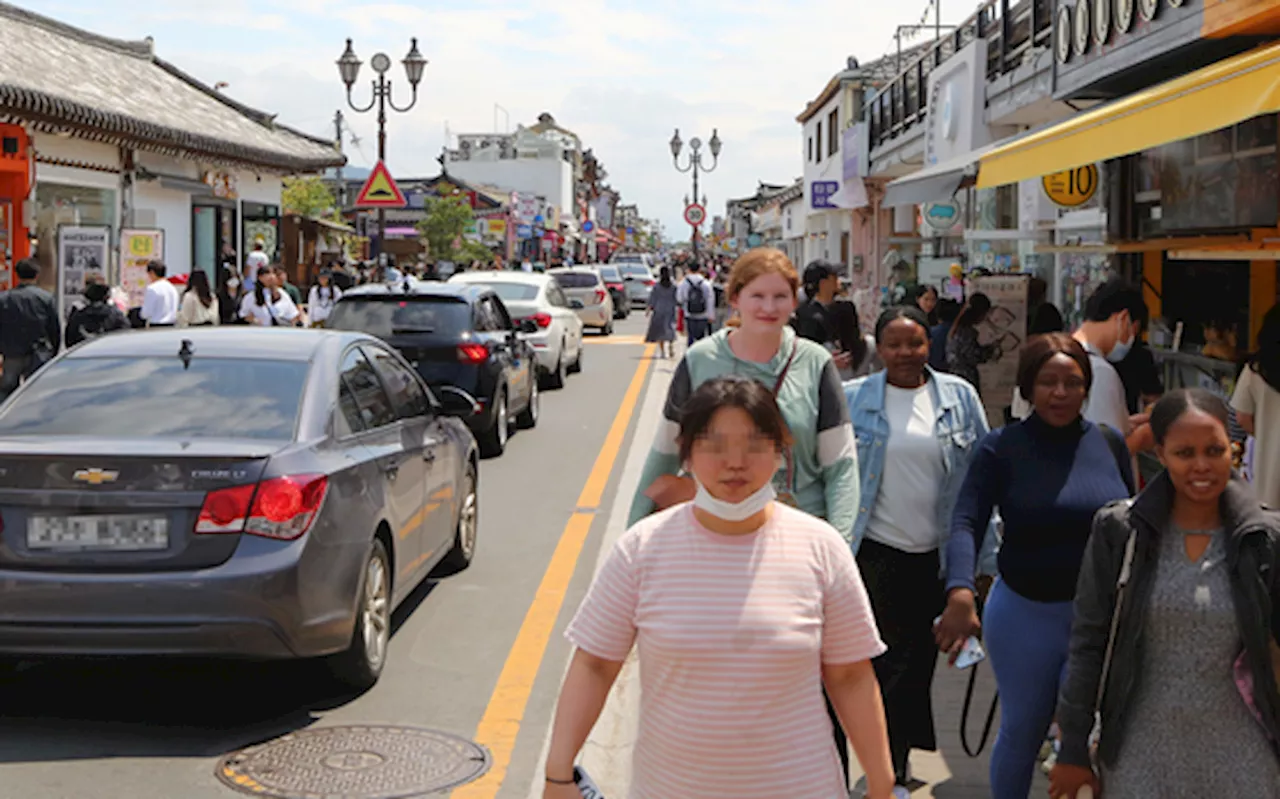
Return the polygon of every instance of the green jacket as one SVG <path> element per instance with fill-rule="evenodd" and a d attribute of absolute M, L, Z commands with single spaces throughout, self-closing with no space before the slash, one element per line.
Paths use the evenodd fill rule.
<path fill-rule="evenodd" d="M 829 352 L 819 344 L 797 337 L 790 327 L 785 327 L 779 352 L 768 364 L 739 360 L 728 345 L 728 330 L 722 330 L 696 343 L 686 354 L 675 371 L 663 411 L 663 420 L 648 456 L 630 512 L 629 526 L 653 512 L 654 504 L 644 493 L 660 475 L 680 473 L 681 465 L 677 440 L 681 408 L 696 387 L 712 378 L 728 375 L 740 375 L 754 378 L 772 389 L 795 347 L 795 357 L 778 392 L 779 404 L 794 440 L 792 449 L 794 486 L 788 486 L 785 466 L 774 477 L 779 492 L 792 492 L 800 509 L 825 520 L 851 541 L 860 495 L 855 442 L 841 379 Z"/>

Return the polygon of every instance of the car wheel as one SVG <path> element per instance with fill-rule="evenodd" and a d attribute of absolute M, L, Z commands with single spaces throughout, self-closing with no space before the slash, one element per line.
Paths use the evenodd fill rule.
<path fill-rule="evenodd" d="M 576 374 L 582 372 L 582 364 L 583 354 L 585 347 L 580 344 L 577 356 L 574 362 L 568 367 L 568 372 Z"/>
<path fill-rule="evenodd" d="M 462 498 L 454 540 L 451 550 L 432 572 L 432 577 L 442 577 L 452 575 L 466 569 L 472 561 L 475 553 L 478 522 L 477 484 L 475 468 L 469 466 L 463 483 Z"/>
<path fill-rule="evenodd" d="M 559 354 L 553 371 L 547 374 L 546 379 L 546 388 L 555 389 L 560 389 L 564 387 L 565 383 L 564 348 L 564 342 L 562 342 Z"/>
<path fill-rule="evenodd" d="M 347 650 L 329 658 L 328 663 L 330 674 L 344 688 L 359 691 L 368 690 L 376 683 L 386 662 L 391 626 L 391 575 L 387 551 L 381 539 L 374 539 L 365 568 L 351 645 Z"/>
<path fill-rule="evenodd" d="M 504 451 L 508 440 L 510 420 L 508 414 L 507 400 L 505 391 L 499 391 L 494 404 L 493 419 L 489 427 L 483 434 L 479 443 L 481 452 L 484 457 L 493 457 L 500 456 Z"/>
<path fill-rule="evenodd" d="M 520 428 L 525 429 L 529 429 L 533 428 L 537 425 L 540 409 L 540 398 L 537 380 L 535 379 L 530 381 L 530 392 L 527 406 L 523 412 L 517 417 L 517 422 Z"/>
<path fill-rule="evenodd" d="M 601 329 L 601 334 L 604 336 L 610 336 L 613 332 L 614 329 L 612 320 L 607 323 Z"/>

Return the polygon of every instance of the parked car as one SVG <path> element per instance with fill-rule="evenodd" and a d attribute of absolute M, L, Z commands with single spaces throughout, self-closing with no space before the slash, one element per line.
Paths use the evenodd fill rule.
<path fill-rule="evenodd" d="M 516 323 L 497 294 L 483 285 L 413 281 L 400 284 L 366 286 L 354 289 L 340 298 L 326 324 L 330 329 L 356 331 L 376 336 L 397 349 L 432 389 L 454 385 L 477 399 L 479 410 L 466 419 L 486 457 L 498 456 L 505 450 L 513 418 L 523 429 L 536 426 L 539 412 L 538 383 L 534 348 L 524 337 L 536 331 L 536 325 Z"/>
<path fill-rule="evenodd" d="M 0 657 L 166 655 L 272 659 L 324 657 L 336 682 L 361 691 L 376 682 L 387 659 L 392 610 L 429 574 L 455 572 L 471 563 L 476 543 L 478 465 L 475 441 L 458 415 L 470 414 L 475 401 L 460 389 L 446 388 L 438 399 L 394 350 L 371 336 L 322 330 L 223 327 L 122 333 L 89 341 L 55 358 L 0 406 L 0 606 Z"/>
<path fill-rule="evenodd" d="M 597 328 L 603 336 L 611 335 L 613 331 L 614 308 L 613 301 L 601 275 L 590 267 L 568 267 L 553 269 L 548 271 L 568 297 L 571 305 L 577 312 L 584 326 Z"/>
<path fill-rule="evenodd" d="M 627 292 L 626 284 L 622 275 L 618 268 L 612 265 L 605 264 L 594 266 L 603 280 L 613 302 L 614 308 L 614 319 L 625 319 L 629 317 L 631 310 L 631 304 Z"/>
<path fill-rule="evenodd" d="M 453 276 L 449 282 L 489 286 L 499 296 L 515 319 L 522 323 L 532 322 L 533 326 L 526 338 L 535 351 L 544 387 L 558 389 L 563 387 L 568 373 L 576 373 L 582 370 L 583 346 L 583 324 L 569 299 L 554 278 L 548 275 L 506 271 L 500 272 L 483 271 L 462 273 Z"/>
<path fill-rule="evenodd" d="M 653 258 L 646 253 L 623 253 L 615 255 L 609 263 L 618 268 L 623 276 L 629 300 L 632 305 L 647 306 L 652 287 L 657 283 L 653 271 Z"/>

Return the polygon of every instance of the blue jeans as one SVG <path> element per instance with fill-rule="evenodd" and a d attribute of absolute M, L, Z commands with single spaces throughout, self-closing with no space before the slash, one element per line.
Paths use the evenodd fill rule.
<path fill-rule="evenodd" d="M 709 335 L 710 335 L 711 320 L 691 318 L 686 317 L 685 321 L 687 334 L 687 343 L 691 346 L 697 341 Z"/>
<path fill-rule="evenodd" d="M 1038 602 L 1025 598 L 997 579 L 987 601 L 983 616 L 984 643 L 989 654 L 1000 697 L 1000 726 L 990 762 L 990 780 L 993 799 L 1027 799 L 1038 755 L 1054 716 L 1059 688 L 1065 675 L 1073 611 L 1072 602 Z"/>

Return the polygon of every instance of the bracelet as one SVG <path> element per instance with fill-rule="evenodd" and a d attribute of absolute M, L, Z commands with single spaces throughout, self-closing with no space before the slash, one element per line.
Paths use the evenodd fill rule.
<path fill-rule="evenodd" d="M 558 785 L 576 785 L 576 780 L 572 779 L 566 780 L 559 780 L 546 776 L 545 778 L 547 783 Z"/>

